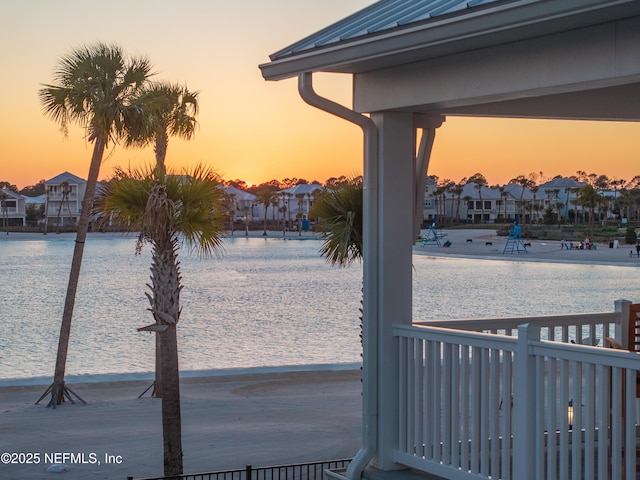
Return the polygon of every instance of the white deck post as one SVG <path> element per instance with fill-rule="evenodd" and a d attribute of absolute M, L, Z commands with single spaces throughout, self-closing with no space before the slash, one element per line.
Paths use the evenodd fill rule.
<path fill-rule="evenodd" d="M 621 344 L 626 346 L 629 345 L 629 317 L 631 301 L 620 299 L 614 302 L 614 311 L 620 315 L 620 321 L 616 323 L 615 332 L 615 337 Z"/>
<path fill-rule="evenodd" d="M 513 471 L 521 480 L 535 480 L 535 446 L 536 410 L 536 396 L 535 392 L 536 378 L 535 372 L 536 368 L 534 356 L 529 355 L 529 341 L 540 341 L 540 326 L 533 324 L 518 325 L 518 343 L 516 357 L 515 386 L 514 393 L 515 403 L 514 448 Z"/>
<path fill-rule="evenodd" d="M 411 324 L 412 316 L 412 249 L 414 241 L 413 234 L 413 193 L 415 162 L 415 132 L 413 124 L 413 115 L 409 113 L 386 112 L 372 114 L 371 118 L 377 124 L 379 137 L 377 240 L 378 281 L 376 291 L 367 293 L 375 295 L 378 307 L 378 448 L 374 464 L 378 469 L 389 470 L 400 468 L 393 460 L 394 452 L 398 445 L 398 387 L 398 341 L 393 335 L 393 323 Z"/>

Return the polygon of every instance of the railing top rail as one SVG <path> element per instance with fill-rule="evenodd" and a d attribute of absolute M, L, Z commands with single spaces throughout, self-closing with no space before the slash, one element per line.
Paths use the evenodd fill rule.
<path fill-rule="evenodd" d="M 515 351 L 517 343 L 517 337 L 495 334 L 491 334 L 446 328 L 425 326 L 418 327 L 406 325 L 394 325 L 393 331 L 396 336 L 440 341 L 446 343 L 450 343 L 474 347 L 498 349 L 509 351 Z"/>
<path fill-rule="evenodd" d="M 606 323 L 620 323 L 620 314 L 612 311 L 608 312 L 576 314 L 548 315 L 540 316 L 530 316 L 495 318 L 453 319 L 432 320 L 413 322 L 413 325 L 418 326 L 438 327 L 462 330 L 469 330 L 474 331 L 492 329 L 502 330 L 511 329 L 516 329 L 518 325 L 529 323 L 534 323 L 542 327 L 554 327 L 580 325 L 596 325 Z"/>
<path fill-rule="evenodd" d="M 530 353 L 537 356 L 544 356 L 561 360 L 575 361 L 607 366 L 640 370 L 640 354 L 623 350 L 575 344 L 562 343 L 544 340 L 528 342 L 531 349 Z"/>

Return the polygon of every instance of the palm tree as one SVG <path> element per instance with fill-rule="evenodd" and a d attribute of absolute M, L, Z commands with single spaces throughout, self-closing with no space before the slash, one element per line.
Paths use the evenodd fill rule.
<path fill-rule="evenodd" d="M 47 235 L 48 214 L 48 210 L 50 201 L 51 190 L 51 186 L 48 186 L 45 192 L 45 200 L 44 221 L 44 226 L 43 235 Z"/>
<path fill-rule="evenodd" d="M 168 175 L 159 167 L 151 173 L 136 172 L 118 172 L 118 176 L 102 190 L 95 211 L 140 233 L 136 251 L 150 243 L 152 250 L 151 279 L 147 296 L 155 323 L 137 330 L 156 332 L 160 345 L 163 393 L 162 398 L 162 416 L 164 451 L 164 476 L 173 476 L 183 474 L 179 375 L 177 337 L 177 326 L 181 311 L 179 297 L 183 286 L 179 267 L 178 252 L 182 243 L 196 250 L 203 256 L 221 252 L 224 229 L 222 218 L 223 191 L 218 177 L 205 167 L 198 167 L 190 172 L 185 172 L 181 175 Z"/>
<path fill-rule="evenodd" d="M 4 191 L 0 190 L 0 206 L 2 211 L 2 215 L 3 223 L 7 236 L 9 234 L 8 227 L 8 218 L 7 207 L 6 202 L 9 197 Z"/>
<path fill-rule="evenodd" d="M 582 186 L 578 190 L 578 196 L 577 200 L 580 204 L 589 208 L 589 226 L 593 229 L 593 221 L 595 206 L 599 203 L 601 196 L 593 186 L 589 185 Z"/>
<path fill-rule="evenodd" d="M 267 236 L 267 217 L 268 209 L 274 200 L 275 195 L 274 190 L 268 187 L 264 187 L 256 192 L 257 201 L 264 206 L 264 223 L 263 236 Z"/>
<path fill-rule="evenodd" d="M 318 228 L 323 232 L 324 238 L 320 253 L 331 265 L 346 266 L 362 259 L 363 237 L 363 184 L 361 179 L 342 183 L 334 187 L 330 187 L 321 192 L 314 202 L 310 216 L 318 219 Z"/>
<path fill-rule="evenodd" d="M 197 125 L 196 116 L 199 108 L 198 101 L 198 92 L 190 92 L 186 86 L 181 86 L 165 82 L 153 82 L 144 86 L 132 101 L 135 114 L 130 117 L 126 134 L 126 146 L 143 147 L 149 144 L 153 144 L 156 162 L 156 168 L 166 171 L 165 161 L 168 147 L 169 136 L 177 136 L 188 141 L 194 135 Z M 155 378 L 152 385 L 153 389 L 151 395 L 157 397 L 162 397 L 162 382 L 160 360 L 160 342 L 156 336 L 156 355 Z"/>
<path fill-rule="evenodd" d="M 452 191 L 454 195 L 455 195 L 457 200 L 456 203 L 456 220 L 459 224 L 460 220 L 460 210 L 461 196 L 463 192 L 463 186 L 461 181 L 460 183 L 453 186 Z"/>
<path fill-rule="evenodd" d="M 484 204 L 482 196 L 482 190 L 488 183 L 485 177 L 481 173 L 477 173 L 468 178 L 468 183 L 473 183 L 475 184 L 474 188 L 478 189 L 478 194 L 480 199 L 481 209 L 481 223 L 484 223 Z"/>
<path fill-rule="evenodd" d="M 187 140 L 191 139 L 194 134 L 198 124 L 195 118 L 199 110 L 198 99 L 198 92 L 190 92 L 186 86 L 181 86 L 165 82 L 153 82 L 145 86 L 132 101 L 132 105 L 136 108 L 137 115 L 130 118 L 126 140 L 127 145 L 141 147 L 153 143 L 156 162 L 156 167 L 166 170 L 165 161 L 170 136 L 176 136 Z"/>
<path fill-rule="evenodd" d="M 86 130 L 88 142 L 94 143 L 84 198 L 82 204 L 62 320 L 53 382 L 45 394 L 52 392 L 51 405 L 61 404 L 68 389 L 64 383 L 64 379 L 71 324 L 89 219 L 102 159 L 106 148 L 123 136 L 127 120 L 131 115 L 131 101 L 151 75 L 151 65 L 145 57 L 126 59 L 120 47 L 99 43 L 79 48 L 62 57 L 54 74 L 55 84 L 47 84 L 38 92 L 45 114 L 61 125 L 63 132 L 67 136 L 69 123 L 77 123 Z"/>
<path fill-rule="evenodd" d="M 69 212 L 69 194 L 71 190 L 68 181 L 64 181 L 60 184 L 62 197 L 60 203 L 58 210 L 56 222 L 56 233 L 59 234 L 59 228 L 61 213 L 65 200 L 67 201 L 67 209 Z"/>
<path fill-rule="evenodd" d="M 303 218 L 302 208 L 305 195 L 304 193 L 297 193 L 296 192 L 295 196 L 296 200 L 297 198 L 298 212 L 296 216 L 298 221 L 298 230 L 299 236 L 301 236 L 302 228 L 302 216 Z"/>
<path fill-rule="evenodd" d="M 472 197 L 468 195 L 465 195 L 462 199 L 467 205 L 467 210 L 466 208 L 467 214 L 467 219 L 465 220 L 465 224 L 468 220 L 469 214 L 469 204 L 471 203 L 472 199 Z M 472 217 L 472 223 L 475 223 L 474 217 L 476 216 L 474 214 Z"/>

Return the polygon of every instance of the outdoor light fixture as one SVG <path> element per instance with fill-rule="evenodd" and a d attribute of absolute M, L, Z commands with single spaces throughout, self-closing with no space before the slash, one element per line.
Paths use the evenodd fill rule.
<path fill-rule="evenodd" d="M 569 430 L 572 430 L 573 423 L 574 417 L 574 411 L 573 402 L 571 399 L 568 404 L 567 414 L 568 418 L 568 422 Z"/>

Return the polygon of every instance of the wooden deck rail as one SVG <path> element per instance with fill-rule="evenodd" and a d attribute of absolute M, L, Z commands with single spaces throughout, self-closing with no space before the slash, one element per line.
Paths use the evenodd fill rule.
<path fill-rule="evenodd" d="M 393 331 L 399 342 L 399 415 L 398 446 L 394 456 L 397 463 L 446 478 L 538 479 L 623 478 L 625 471 L 635 471 L 636 421 L 635 409 L 625 409 L 624 405 L 635 405 L 636 376 L 640 366 L 640 357 L 634 353 L 580 344 L 581 332 L 588 332 L 599 342 L 608 331 L 614 330 L 620 339 L 630 317 L 629 302 L 618 301 L 615 313 L 560 316 L 552 317 L 565 325 L 555 323 L 548 317 L 527 317 L 527 323 L 514 329 L 511 322 L 519 322 L 523 318 L 434 322 L 424 322 L 417 326 L 396 326 Z M 504 334 L 477 332 L 479 323 L 491 330 L 503 330 Z M 455 327 L 431 326 L 436 323 Z"/>

